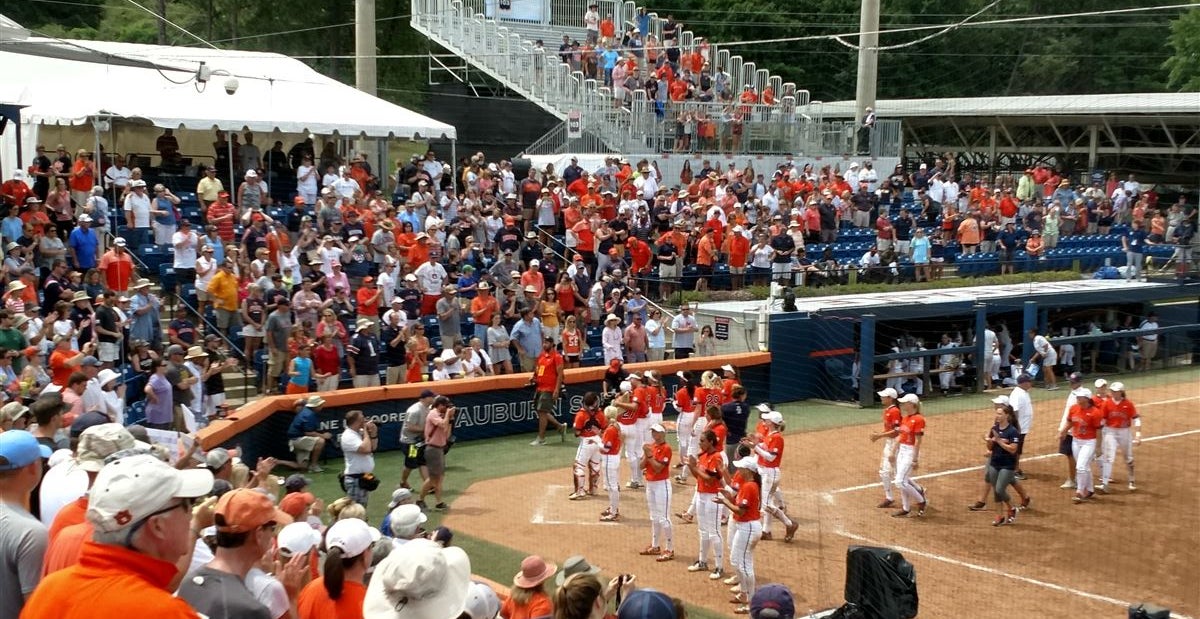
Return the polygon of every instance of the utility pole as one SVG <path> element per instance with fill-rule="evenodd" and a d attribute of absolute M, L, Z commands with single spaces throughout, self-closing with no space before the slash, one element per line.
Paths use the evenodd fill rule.
<path fill-rule="evenodd" d="M 355 0 L 355 50 L 356 60 L 355 64 L 356 88 L 373 96 L 377 94 L 376 33 L 375 0 Z"/>
<path fill-rule="evenodd" d="M 861 7 L 855 113 L 854 117 L 856 129 L 861 126 L 866 106 L 875 108 L 878 65 L 878 52 L 880 12 L 880 0 L 862 0 Z"/>
<path fill-rule="evenodd" d="M 166 4 L 166 0 L 158 0 L 157 6 L 158 10 L 158 14 L 160 18 L 157 25 L 158 28 L 157 37 L 159 45 L 167 45 L 166 30 L 166 17 L 167 11 Z"/>

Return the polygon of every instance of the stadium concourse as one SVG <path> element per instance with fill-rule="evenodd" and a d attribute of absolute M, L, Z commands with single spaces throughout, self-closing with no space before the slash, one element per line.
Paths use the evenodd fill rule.
<path fill-rule="evenodd" d="M 442 529 L 429 533 L 440 544 L 412 541 L 431 514 L 453 508 L 442 486 L 460 472 L 449 453 L 457 408 L 438 388 L 459 377 L 531 372 L 538 413 L 552 412 L 564 367 L 605 364 L 609 375 L 573 422 L 588 452 L 576 469 L 575 498 L 606 488 L 609 521 L 621 519 L 621 478 L 645 490 L 654 532 L 642 553 L 734 586 L 732 611 L 753 612 L 757 595 L 785 609 L 792 593 L 758 584 L 752 556 L 773 518 L 775 537 L 791 540 L 797 526 L 776 491 L 785 419 L 742 386 L 731 367 L 685 376 L 671 407 L 698 417 L 682 444 L 667 440 L 665 377 L 624 373 L 621 363 L 714 355 L 716 334 L 699 328 L 680 292 L 760 283 L 838 285 L 851 269 L 858 280 L 938 279 L 948 264 L 993 263 L 997 269 L 1066 268 L 1048 252 L 1075 246 L 1137 267 L 1174 241 L 1172 252 L 1185 252 L 1193 238 L 1195 208 L 1184 199 L 1167 207 L 1134 178 L 1075 188 L 1062 171 L 1039 167 L 1019 176 L 975 181 L 941 160 L 878 174 L 868 161 L 821 167 L 799 161 L 771 170 L 706 168 L 672 179 L 660 178 L 653 163 L 613 157 L 600 169 L 533 170 L 519 179 L 510 162 L 471 156 L 456 179 L 432 151 L 398 163 L 393 177 L 372 170 L 363 158 L 313 152 L 301 141 L 284 168 L 260 169 L 261 159 L 240 150 L 228 163 L 244 181 L 226 188 L 212 169 L 189 184 L 149 167 L 128 171 L 118 158 L 95 165 L 89 152 L 43 154 L 4 184 L 5 289 L 0 338 L 6 382 L 0 450 L 5 566 L 0 614 L 28 617 L 91 615 L 95 587 L 134 569 L 140 576 L 137 592 L 159 596 L 178 616 L 283 616 L 295 604 L 299 616 L 429 617 L 494 616 L 493 587 L 468 585 L 471 562 Z M 241 463 L 236 451 L 216 447 L 199 459 L 191 431 L 227 414 L 225 380 L 239 362 L 256 374 L 263 393 L 294 396 L 296 414 L 287 431 L 292 459 Z M 337 437 L 320 425 L 323 392 L 405 383 L 428 386 L 406 411 L 404 466 L 376 469 L 378 427 L 359 411 L 348 411 Z M 628 584 L 577 576 L 548 598 L 555 566 L 531 556 L 505 596 L 503 616 L 541 616 L 551 603 L 590 606 Z M 691 518 L 704 519 L 704 544 L 698 561 L 675 556 L 672 487 L 699 484 Z M 409 471 L 378 528 L 364 525 L 372 491 L 391 489 L 402 468 Z M 661 593 L 624 593 L 637 617 L 666 617 L 671 601 Z M 907 518 L 923 516 L 924 489 L 898 472 Z M 920 424 L 907 421 L 889 430 L 904 445 L 919 445 Z M 326 449 L 347 454 L 340 476 L 322 472 Z M 560 421 L 545 414 L 536 444 L 553 444 Z M 296 190 L 282 196 L 263 179 L 296 178 Z M 252 568 L 268 551 L 281 561 L 271 574 Z M 919 402 L 899 397 L 908 418 L 919 413 Z M 557 572 L 592 570 L 575 557 Z M 304 565 L 324 553 L 323 578 Z M 132 595 L 111 603 L 113 615 L 138 599 Z M 297 471 L 280 482 L 277 467 Z M 190 553 L 192 569 L 174 569 Z M 326 532 L 321 552 L 313 527 Z M 173 602 L 166 597 L 187 573 Z"/>

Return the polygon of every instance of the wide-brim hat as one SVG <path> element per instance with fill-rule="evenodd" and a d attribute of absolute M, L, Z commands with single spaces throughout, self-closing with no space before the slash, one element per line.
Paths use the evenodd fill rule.
<path fill-rule="evenodd" d="M 532 588 L 539 585 L 551 577 L 557 570 L 557 565 L 546 561 L 540 556 L 534 555 L 525 558 L 522 562 L 520 571 L 513 577 L 513 585 L 520 588 Z"/>

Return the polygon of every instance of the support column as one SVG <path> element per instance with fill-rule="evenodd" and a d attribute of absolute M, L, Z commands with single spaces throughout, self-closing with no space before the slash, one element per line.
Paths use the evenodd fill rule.
<path fill-rule="evenodd" d="M 373 96 L 377 94 L 376 28 L 375 21 L 376 17 L 375 0 L 355 0 L 355 68 L 356 88 Z"/>
<path fill-rule="evenodd" d="M 1089 173 L 1095 171 L 1098 165 L 1098 151 L 1099 127 L 1095 125 L 1088 126 L 1089 134 L 1088 163 Z"/>
<path fill-rule="evenodd" d="M 989 162 L 988 166 L 989 172 L 989 182 L 994 183 L 997 169 L 997 151 L 998 131 L 996 126 L 989 126 Z"/>
<path fill-rule="evenodd" d="M 1038 304 L 1034 301 L 1026 301 L 1023 306 L 1022 346 L 1021 355 L 1022 366 L 1027 365 L 1029 360 L 1032 355 L 1032 339 L 1029 334 L 1029 330 L 1038 328 Z"/>
<path fill-rule="evenodd" d="M 855 113 L 855 131 L 861 126 L 865 108 L 875 106 L 876 96 L 878 61 L 878 36 L 880 17 L 880 0 L 862 0 L 861 6 Z"/>
<path fill-rule="evenodd" d="M 974 345 L 975 349 L 976 383 L 975 388 L 977 393 L 982 393 L 985 387 L 984 375 L 986 371 L 987 362 L 991 355 L 991 351 L 987 347 L 985 333 L 987 326 L 987 306 L 981 303 L 974 306 L 975 314 L 975 340 Z"/>
<path fill-rule="evenodd" d="M 860 321 L 859 378 L 858 376 L 859 388 L 858 398 L 861 406 L 868 407 L 873 405 L 874 397 L 874 362 L 876 316 L 872 314 L 863 314 Z"/>

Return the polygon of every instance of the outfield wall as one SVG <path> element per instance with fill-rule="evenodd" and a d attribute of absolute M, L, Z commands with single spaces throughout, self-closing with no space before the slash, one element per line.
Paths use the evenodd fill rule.
<path fill-rule="evenodd" d="M 456 440 L 472 440 L 534 432 L 537 427 L 537 416 L 532 403 L 532 388 L 528 387 L 530 372 L 512 375 L 352 389 L 320 393 L 327 403 L 320 413 L 323 430 L 338 435 L 343 429 L 343 417 L 348 410 L 359 409 L 380 427 L 380 451 L 399 449 L 399 435 L 405 411 L 425 388 L 452 398 L 459 411 L 454 430 Z M 238 409 L 226 419 L 215 422 L 198 433 L 204 449 L 221 446 L 242 448 L 244 462 L 252 462 L 264 456 L 291 459 L 285 432 L 294 417 L 294 405 L 298 396 L 279 395 L 262 398 Z M 770 386 L 771 355 L 767 353 L 748 353 L 648 363 L 626 364 L 628 371 L 657 370 L 663 374 L 669 395 L 673 395 L 678 383 L 675 372 L 685 370 L 697 373 L 727 364 L 733 365 L 755 401 L 765 400 Z M 557 401 L 556 416 L 559 420 L 568 421 L 578 409 L 586 391 L 598 391 L 605 368 L 566 369 L 566 394 Z M 341 457 L 336 445 L 332 443 L 324 454 L 328 457 Z"/>

